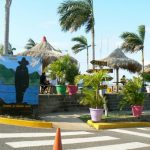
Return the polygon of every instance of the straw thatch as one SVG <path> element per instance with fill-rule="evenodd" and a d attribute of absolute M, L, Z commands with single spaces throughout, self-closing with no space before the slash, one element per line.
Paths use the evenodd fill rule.
<path fill-rule="evenodd" d="M 142 68 L 142 65 L 138 62 L 125 56 L 125 55 L 122 51 L 122 50 L 118 48 L 119 49 L 116 49 L 107 57 L 101 60 L 102 61 L 106 61 L 108 66 L 114 68 L 114 69 L 118 69 L 120 68 L 125 69 L 129 71 L 134 73 L 136 72 L 140 72 Z"/>
<path fill-rule="evenodd" d="M 102 68 L 104 69 L 100 68 L 102 69 L 89 69 L 85 72 L 90 73 L 92 73 L 97 72 L 101 70 L 104 70 L 108 72 L 109 73 L 113 73 L 113 69 L 108 69 Z"/>
<path fill-rule="evenodd" d="M 145 73 L 149 73 L 150 75 L 150 64 L 149 64 L 144 67 L 144 71 Z"/>
<path fill-rule="evenodd" d="M 94 60 L 93 59 L 90 63 L 94 65 L 103 66 L 107 66 L 107 62 L 105 61 Z"/>
<path fill-rule="evenodd" d="M 54 61 L 58 59 L 58 58 L 63 56 L 62 53 L 57 51 L 51 44 L 47 42 L 46 37 L 43 37 L 43 38 L 42 42 L 38 44 L 29 50 L 27 50 L 24 52 L 17 54 L 23 56 L 27 56 L 38 57 L 42 63 L 43 67 L 43 69 L 49 64 Z"/>
<path fill-rule="evenodd" d="M 122 50 L 118 48 L 114 50 L 109 56 L 105 58 L 100 60 L 101 61 L 105 61 L 107 62 L 107 66 L 112 67 L 110 68 L 116 69 L 116 77 L 117 93 L 118 91 L 119 75 L 119 68 L 125 69 L 129 71 L 134 73 L 136 72 L 140 72 L 142 68 L 142 65 L 138 62 L 125 56 L 125 55 L 122 51 Z"/>

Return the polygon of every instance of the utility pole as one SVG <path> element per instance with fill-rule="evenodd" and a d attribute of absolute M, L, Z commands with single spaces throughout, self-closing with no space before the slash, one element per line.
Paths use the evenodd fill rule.
<path fill-rule="evenodd" d="M 10 8 L 12 1 L 13 0 L 4 0 L 6 1 L 5 6 L 5 25 L 4 40 L 4 49 L 3 54 L 6 55 L 8 54 L 8 50 L 9 38 L 9 22 L 10 12 Z"/>

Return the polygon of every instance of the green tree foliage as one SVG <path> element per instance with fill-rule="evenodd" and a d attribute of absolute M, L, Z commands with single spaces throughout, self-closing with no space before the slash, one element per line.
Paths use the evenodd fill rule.
<path fill-rule="evenodd" d="M 4 47 L 1 43 L 0 45 L 0 53 L 2 56 L 4 48 Z"/>
<path fill-rule="evenodd" d="M 88 48 L 92 45 L 88 45 L 87 38 L 84 36 L 80 36 L 72 38 L 72 42 L 73 41 L 77 43 L 72 47 L 73 52 L 76 54 L 84 50 L 87 50 L 87 70 L 89 68 L 88 64 L 89 60 L 89 55 Z"/>
<path fill-rule="evenodd" d="M 8 53 L 9 55 L 13 55 L 13 51 L 17 49 L 15 47 L 14 49 L 10 43 L 8 45 Z M 0 54 L 3 54 L 4 49 L 4 45 L 2 43 L 0 46 Z"/>
<path fill-rule="evenodd" d="M 64 84 L 65 82 L 74 83 L 74 80 L 75 76 L 79 74 L 79 70 L 78 65 L 75 61 L 74 63 L 73 61 L 69 55 L 66 55 L 64 56 L 59 59 L 55 61 L 46 68 L 45 71 L 46 71 L 50 72 L 50 76 L 54 76 L 57 77 L 59 84 Z"/>
<path fill-rule="evenodd" d="M 144 48 L 145 32 L 145 25 L 140 25 L 138 28 L 138 34 L 130 32 L 126 32 L 122 33 L 120 37 L 122 38 L 124 42 L 123 41 L 122 48 L 123 48 L 125 52 L 129 52 L 133 53 L 139 51 L 143 52 L 142 53 L 142 71 L 144 74 Z"/>
<path fill-rule="evenodd" d="M 87 33 L 90 31 L 91 31 L 92 37 L 92 42 L 93 56 L 93 60 L 95 60 L 95 36 L 94 25 L 95 23 L 93 9 L 93 0 L 67 0 L 60 4 L 60 6 L 58 8 L 58 13 L 60 16 L 59 20 L 63 31 L 76 31 L 82 27 L 80 26 L 85 26 L 85 29 Z"/>
<path fill-rule="evenodd" d="M 137 77 L 133 77 L 132 81 L 131 78 L 124 86 L 120 93 L 120 94 L 122 97 L 122 99 L 119 104 L 120 109 L 124 108 L 127 105 L 143 105 L 144 99 L 144 94 L 145 93 L 141 92 L 142 85 L 142 81 L 141 78 Z"/>
<path fill-rule="evenodd" d="M 74 81 L 75 83 L 75 78 L 79 73 L 79 66 L 78 68 L 77 64 L 73 63 L 70 61 L 66 70 L 66 74 L 65 78 L 68 83 L 69 81 L 69 84 L 75 84 Z"/>
<path fill-rule="evenodd" d="M 30 38 L 25 46 L 26 49 L 28 50 L 35 46 L 37 44 L 34 42 L 35 41 Z"/>
<path fill-rule="evenodd" d="M 140 75 L 144 78 L 144 81 L 149 82 L 150 82 L 150 74 L 148 73 L 144 73 Z"/>
<path fill-rule="evenodd" d="M 102 108 L 103 106 L 106 102 L 105 97 L 103 97 L 103 96 L 99 94 L 100 87 L 100 83 L 106 79 L 107 79 L 108 76 L 106 71 L 100 70 L 102 71 L 97 72 L 93 72 L 95 73 L 88 75 L 90 74 L 84 75 L 78 75 L 75 80 L 77 84 L 82 78 L 84 86 L 83 89 L 83 97 L 81 97 L 81 102 L 79 102 L 83 105 L 87 105 L 93 108 Z"/>
<path fill-rule="evenodd" d="M 13 51 L 15 51 L 17 49 L 13 47 L 12 46 L 9 42 L 8 47 L 8 53 L 9 55 L 13 55 Z"/>

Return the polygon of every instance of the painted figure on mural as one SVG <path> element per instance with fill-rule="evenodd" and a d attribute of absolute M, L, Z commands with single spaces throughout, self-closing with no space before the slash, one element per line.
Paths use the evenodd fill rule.
<path fill-rule="evenodd" d="M 17 66 L 15 74 L 15 80 L 16 96 L 16 103 L 22 103 L 23 101 L 23 99 L 25 92 L 29 85 L 29 77 L 27 65 L 29 65 L 29 63 L 24 56 L 21 61 L 18 61 L 19 65 L 20 66 Z"/>

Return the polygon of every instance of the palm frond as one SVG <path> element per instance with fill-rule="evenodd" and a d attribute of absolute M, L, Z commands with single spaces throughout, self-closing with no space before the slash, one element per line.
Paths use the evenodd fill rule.
<path fill-rule="evenodd" d="M 137 39 L 139 39 L 139 36 L 137 34 L 130 32 L 126 32 L 122 33 L 120 37 L 124 40 L 130 37 Z"/>
<path fill-rule="evenodd" d="M 83 10 L 79 10 L 77 9 L 75 10 L 71 10 L 67 12 L 62 16 L 60 17 L 59 22 L 60 20 L 60 24 L 61 26 L 63 31 L 68 31 L 68 30 L 72 31 L 72 32 L 77 30 L 86 23 L 87 17 L 89 16 L 86 16 Z M 80 15 L 83 14 L 85 15 Z"/>
<path fill-rule="evenodd" d="M 83 45 L 77 44 L 73 46 L 72 49 L 75 54 L 76 54 L 85 49 L 86 49 L 85 45 Z"/>
<path fill-rule="evenodd" d="M 81 44 L 88 45 L 87 42 L 87 41 L 86 37 L 82 36 L 78 36 L 80 37 L 76 37 L 72 38 L 72 41 L 77 42 Z"/>
<path fill-rule="evenodd" d="M 88 33 L 94 26 L 94 16 L 92 16 L 94 15 L 90 16 L 88 22 L 87 20 L 86 29 L 86 33 Z"/>
<path fill-rule="evenodd" d="M 91 11 L 91 3 L 88 3 L 92 1 L 90 0 L 80 0 L 76 1 L 74 0 L 70 0 L 68 1 L 63 2 L 65 3 L 61 3 L 61 4 L 58 8 L 58 14 L 60 14 L 60 19 L 59 17 L 60 24 L 62 28 L 63 31 L 69 31 L 67 30 L 75 31 L 77 30 L 82 26 L 86 24 L 90 24 L 87 22 L 89 22 L 89 18 Z"/>
<path fill-rule="evenodd" d="M 145 34 L 145 25 L 140 25 L 138 28 L 139 35 L 142 42 L 142 44 L 144 44 Z"/>
<path fill-rule="evenodd" d="M 132 44 L 131 44 L 124 42 L 121 47 L 124 52 L 127 52 L 134 53 L 134 48 L 136 47 Z"/>
<path fill-rule="evenodd" d="M 73 52 L 76 54 L 85 49 L 87 49 L 88 45 L 86 37 L 85 37 L 81 35 L 81 36 L 76 37 L 72 38 L 72 41 L 77 42 L 72 48 Z"/>
<path fill-rule="evenodd" d="M 124 43 L 122 45 L 123 50 L 126 52 L 131 52 L 131 53 L 141 50 L 140 48 L 142 47 L 138 46 L 143 44 L 143 43 L 141 39 L 137 34 L 128 32 L 124 32 L 120 37 L 124 40 Z"/>

